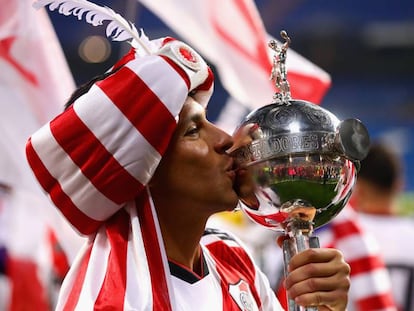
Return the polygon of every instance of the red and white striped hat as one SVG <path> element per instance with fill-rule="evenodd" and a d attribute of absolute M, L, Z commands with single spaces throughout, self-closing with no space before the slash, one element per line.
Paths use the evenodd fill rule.
<path fill-rule="evenodd" d="M 214 79 L 211 71 L 199 54 L 186 44 L 171 38 L 148 41 L 151 53 L 144 53 L 137 47 L 133 47 L 130 52 L 114 65 L 114 73 L 93 85 L 88 92 L 80 97 L 66 110 L 41 128 L 29 138 L 26 149 L 27 159 L 38 181 L 65 218 L 82 234 L 91 237 L 74 262 L 62 286 L 57 309 L 95 310 L 101 306 L 139 310 L 174 310 L 174 300 L 169 285 L 169 275 L 166 257 L 154 207 L 146 187 L 162 157 L 176 127 L 179 113 L 190 92 L 201 104 L 206 105 L 212 93 Z"/>

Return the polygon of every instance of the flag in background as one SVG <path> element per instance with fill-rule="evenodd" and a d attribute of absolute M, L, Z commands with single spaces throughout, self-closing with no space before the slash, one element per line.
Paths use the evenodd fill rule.
<path fill-rule="evenodd" d="M 216 67 L 220 81 L 231 97 L 228 103 L 223 109 L 217 121 L 218 125 L 224 129 L 230 131 L 234 124 L 238 124 L 241 118 L 248 111 L 262 106 L 271 102 L 275 89 L 273 82 L 269 79 L 272 65 L 273 51 L 267 46 L 271 37 L 266 31 L 258 11 L 253 0 L 216 0 L 202 1 L 180 0 L 138 0 L 152 11 L 174 31 L 197 50 L 212 64 Z M 287 65 L 288 79 L 290 83 L 292 97 L 313 102 L 319 104 L 331 84 L 330 76 L 320 68 L 294 51 L 289 48 L 287 58 Z"/>
<path fill-rule="evenodd" d="M 0 246 L 2 250 L 5 276 L 8 280 L 2 283 L 2 294 L 9 287 L 8 304 L 5 303 L 6 295 L 0 295 L 5 310 L 43 310 L 50 305 L 46 285 L 49 268 L 53 266 L 53 256 L 50 241 L 50 229 L 57 233 L 61 240 L 68 241 L 68 253 L 71 258 L 80 241 L 57 213 L 35 180 L 27 163 L 25 155 L 25 144 L 31 134 L 62 110 L 63 105 L 75 87 L 74 82 L 62 51 L 46 12 L 33 9 L 30 1 L 8 0 L 0 0 L 0 151 L 0 182 L 7 191 L 3 191 L 0 197 L 1 204 L 0 215 Z"/>

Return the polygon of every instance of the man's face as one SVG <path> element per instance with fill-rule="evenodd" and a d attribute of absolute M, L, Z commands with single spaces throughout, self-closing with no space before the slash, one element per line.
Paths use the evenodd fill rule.
<path fill-rule="evenodd" d="M 162 191 L 164 199 L 169 201 L 172 205 L 176 204 L 191 205 L 196 211 L 199 207 L 201 212 L 209 214 L 219 211 L 233 209 L 237 204 L 238 198 L 233 186 L 235 175 L 233 164 L 233 160 L 225 151 L 233 145 L 233 141 L 231 137 L 211 123 L 206 119 L 205 110 L 202 106 L 189 97 L 180 113 L 178 125 L 168 149 L 156 171 L 150 185 L 157 188 L 158 193 Z"/>

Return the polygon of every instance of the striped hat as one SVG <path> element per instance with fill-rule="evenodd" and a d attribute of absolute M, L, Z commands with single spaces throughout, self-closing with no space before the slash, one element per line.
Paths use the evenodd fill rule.
<path fill-rule="evenodd" d="M 170 38 L 151 41 L 159 49 L 153 54 L 141 56 L 135 47 L 114 66 L 114 73 L 93 85 L 88 92 L 80 97 L 66 110 L 40 129 L 29 138 L 26 149 L 27 159 L 38 181 L 65 218 L 82 234 L 90 237 L 74 263 L 62 286 L 57 309 L 69 309 L 94 310 L 101 306 L 139 310 L 174 310 L 173 298 L 169 286 L 169 275 L 166 257 L 153 204 L 146 187 L 167 147 L 177 124 L 179 113 L 190 92 L 203 106 L 207 104 L 213 89 L 213 74 L 200 56 L 188 45 Z"/>

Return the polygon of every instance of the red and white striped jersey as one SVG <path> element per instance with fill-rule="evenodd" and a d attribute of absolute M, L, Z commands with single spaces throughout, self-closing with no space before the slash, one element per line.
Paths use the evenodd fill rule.
<path fill-rule="evenodd" d="M 359 213 L 358 215 L 361 223 L 365 229 L 377 239 L 380 243 L 379 247 L 386 266 L 390 274 L 393 294 L 396 302 L 401 310 L 409 311 L 414 309 L 414 243 L 410 240 L 414 235 L 414 220 L 408 217 L 393 215 L 379 215 Z"/>
<path fill-rule="evenodd" d="M 147 230 L 138 232 L 138 222 L 142 224 L 150 220 L 147 213 L 133 212 L 137 210 L 145 210 L 149 207 L 144 205 L 126 209 L 119 212 L 108 221 L 93 239 L 88 242 L 63 283 L 57 310 L 101 310 L 107 308 L 114 308 L 114 310 L 178 310 L 182 311 L 203 310 L 243 311 L 270 310 L 283 310 L 263 273 L 258 269 L 245 249 L 232 235 L 214 230 L 206 230 L 201 242 L 203 265 L 203 275 L 199 276 L 176 263 L 168 261 L 168 268 L 159 260 L 165 256 L 164 250 L 152 244 L 156 242 Z M 140 234 L 148 234 L 145 238 L 139 237 Z M 164 296 L 170 301 L 166 305 Z M 146 262 L 142 260 L 142 256 L 146 257 Z M 166 282 L 169 286 L 163 286 Z"/>
<path fill-rule="evenodd" d="M 172 276 L 172 285 L 178 310 L 187 311 L 198 310 L 202 311 L 221 310 L 225 311 L 234 310 L 283 310 L 270 287 L 267 279 L 253 262 L 250 256 L 235 237 L 225 232 L 211 229 L 207 229 L 202 239 L 203 261 L 203 276 L 197 276 L 180 266 L 170 262 L 170 268 Z"/>

